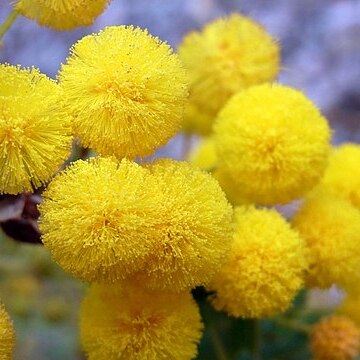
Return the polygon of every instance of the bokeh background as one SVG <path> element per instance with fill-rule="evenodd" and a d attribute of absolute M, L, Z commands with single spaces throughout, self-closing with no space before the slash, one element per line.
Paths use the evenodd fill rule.
<path fill-rule="evenodd" d="M 216 18 L 236 11 L 250 16 L 264 25 L 267 30 L 279 40 L 282 48 L 282 69 L 279 79 L 281 83 L 300 89 L 317 104 L 329 120 L 334 131 L 333 142 L 337 144 L 347 141 L 360 142 L 360 1 L 353 0 L 170 0 L 112 0 L 110 6 L 96 21 L 93 26 L 66 32 L 58 32 L 42 27 L 27 19 L 20 17 L 4 37 L 0 53 L 0 61 L 25 66 L 34 66 L 54 78 L 68 54 L 70 46 L 86 34 L 98 31 L 108 25 L 130 24 L 148 29 L 150 33 L 164 39 L 175 48 L 187 32 L 200 28 L 206 23 Z M 83 358 L 77 342 L 77 309 L 84 289 L 83 285 L 64 274 L 50 259 L 45 249 L 40 246 L 19 244 L 2 235 L 0 239 L 0 295 L 14 318 L 18 337 L 16 360 L 33 359 L 39 360 L 76 359 Z M 158 152 L 158 156 L 170 156 L 176 158 L 181 156 L 182 140 L 180 135 Z M 2 0 L 0 6 L 0 22 L 4 21 L 12 9 L 11 0 Z M 296 358 L 285 355 L 281 358 Z"/>

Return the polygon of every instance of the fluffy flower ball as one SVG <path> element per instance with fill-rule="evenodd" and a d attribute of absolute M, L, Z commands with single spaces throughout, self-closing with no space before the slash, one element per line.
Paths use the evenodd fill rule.
<path fill-rule="evenodd" d="M 308 196 L 303 205 L 293 219 L 292 223 L 307 243 L 309 260 L 309 269 L 307 279 L 307 285 L 311 287 L 329 288 L 333 283 L 345 288 L 351 288 L 360 281 L 360 212 L 348 202 L 332 195 L 325 191 L 318 189 Z"/>
<path fill-rule="evenodd" d="M 360 297 L 359 286 L 357 286 L 357 291 L 353 293 L 347 294 L 344 300 L 341 304 L 337 311 L 338 314 L 347 316 L 347 317 L 351 318 L 354 323 L 360 328 Z"/>
<path fill-rule="evenodd" d="M 158 212 L 161 234 L 156 243 L 155 247 L 146 259 L 141 275 L 150 287 L 168 289 L 175 291 L 190 289 L 195 286 L 207 284 L 222 265 L 231 246 L 232 232 L 232 219 L 233 211 L 219 185 L 211 175 L 201 171 L 184 162 L 178 162 L 170 160 L 162 160 L 150 166 L 149 168 L 158 185 L 163 196 L 162 210 Z"/>
<path fill-rule="evenodd" d="M 62 111 L 59 105 L 62 94 L 61 90 L 57 84 L 35 69 L 22 69 L 16 66 L 0 64 L 0 172 L 1 176 L 0 187 L 0 193 L 16 194 L 25 191 L 31 191 L 47 182 L 69 155 L 71 146 L 70 125 L 70 117 Z"/>
<path fill-rule="evenodd" d="M 87 26 L 92 24 L 96 17 L 102 13 L 105 9 L 110 0 L 18 0 L 15 4 L 15 9 L 22 15 L 36 21 L 41 25 L 49 27 L 58 30 L 70 30 L 79 26 Z"/>
<path fill-rule="evenodd" d="M 349 360 L 354 359 L 359 355 L 360 339 L 360 330 L 348 317 L 336 316 L 333 315 L 318 322 L 313 328 L 310 340 L 310 346 L 315 360 Z"/>
<path fill-rule="evenodd" d="M 44 233 L 42 237 L 43 243 L 50 251 L 54 260 L 65 270 L 86 281 L 101 281 L 112 282 L 122 278 L 141 265 L 144 257 L 152 248 L 153 241 L 158 237 L 157 220 L 160 209 L 156 200 L 160 196 L 156 185 L 150 176 L 149 171 L 135 163 L 125 160 L 120 163 L 111 158 L 97 158 L 90 161 L 78 161 L 61 173 L 52 181 L 43 195 L 45 201 L 39 208 L 41 213 L 40 228 Z"/>
<path fill-rule="evenodd" d="M 328 188 L 328 190 L 339 196 L 349 200 L 356 207 L 360 210 L 360 146 L 356 144 L 352 144 L 348 143 L 334 149 L 331 154 L 328 167 L 322 180 L 322 184 Z"/>
<path fill-rule="evenodd" d="M 287 222 L 275 210 L 257 209 L 250 207 L 236 208 L 234 240 L 227 262 L 211 284 L 210 288 L 217 292 L 212 299 L 212 303 L 217 310 L 223 310 L 236 317 L 253 318 L 269 317 L 285 311 L 291 304 L 294 297 L 303 284 L 303 273 L 307 265 L 305 255 L 304 244 L 296 232 L 292 230 Z"/>
<path fill-rule="evenodd" d="M 324 172 L 329 152 L 330 131 L 326 119 L 322 117 L 318 110 L 301 92 L 284 86 L 267 84 L 253 87 L 232 97 L 220 113 L 214 127 L 216 144 L 219 160 L 219 164 L 236 182 L 242 198 L 261 204 L 267 204 L 286 203 L 301 196 L 317 184 Z"/>
<path fill-rule="evenodd" d="M 92 286 L 81 307 L 80 320 L 81 341 L 89 360 L 164 360 L 170 359 L 177 360 L 186 360 L 193 359 L 197 353 L 197 345 L 201 337 L 202 325 L 198 308 L 189 293 L 183 293 L 177 294 L 169 292 L 160 292 L 148 290 L 129 282 L 124 286 Z"/>
<path fill-rule="evenodd" d="M 68 108 L 74 115 L 74 133 L 79 136 L 82 144 L 104 155 L 114 155 L 120 158 L 124 157 L 133 158 L 152 154 L 156 148 L 166 143 L 179 129 L 187 96 L 187 83 L 186 74 L 177 56 L 167 44 L 152 36 L 145 30 L 128 26 L 109 27 L 97 34 L 86 36 L 73 46 L 70 56 L 62 67 L 59 77 L 60 83 L 65 91 Z"/>
<path fill-rule="evenodd" d="M 12 355 L 14 349 L 15 339 L 15 334 L 11 320 L 4 307 L 1 303 L 0 306 L 0 360 L 10 360 L 13 358 Z"/>
<path fill-rule="evenodd" d="M 234 14 L 229 17 L 217 20 L 209 24 L 200 32 L 193 32 L 186 36 L 179 48 L 179 54 L 189 72 L 191 84 L 190 90 L 190 102 L 186 110 L 184 128 L 188 132 L 198 132 L 205 135 L 210 133 L 213 121 L 217 113 L 231 96 L 237 92 L 250 86 L 273 80 L 277 75 L 279 71 L 280 54 L 279 47 L 275 40 L 258 24 L 252 20 L 239 14 Z"/>

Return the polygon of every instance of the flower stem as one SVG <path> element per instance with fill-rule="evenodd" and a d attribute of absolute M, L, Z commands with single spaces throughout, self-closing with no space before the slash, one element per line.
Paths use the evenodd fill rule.
<path fill-rule="evenodd" d="M 16 19 L 18 15 L 17 11 L 13 10 L 5 21 L 0 27 L 0 39 L 1 39 L 14 22 Z"/>
<path fill-rule="evenodd" d="M 307 324 L 301 323 L 295 320 L 292 320 L 284 318 L 281 317 L 274 320 L 278 325 L 291 329 L 295 331 L 302 332 L 300 333 L 310 334 L 311 330 L 311 326 Z"/>
<path fill-rule="evenodd" d="M 213 325 L 211 325 L 209 330 L 212 340 L 213 345 L 217 356 L 217 359 L 222 360 L 226 360 L 228 359 L 223 345 L 220 337 L 215 326 Z"/>

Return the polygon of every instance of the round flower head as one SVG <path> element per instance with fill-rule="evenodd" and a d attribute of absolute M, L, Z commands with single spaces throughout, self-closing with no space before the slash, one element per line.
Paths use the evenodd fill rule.
<path fill-rule="evenodd" d="M 225 311 L 234 317 L 255 318 L 269 317 L 285 311 L 291 304 L 292 300 L 303 284 L 303 273 L 307 265 L 305 255 L 304 244 L 296 232 L 291 229 L 289 225 L 276 211 L 264 209 L 260 210 L 253 207 L 240 207 L 235 210 L 235 223 L 234 242 L 227 261 L 210 285 L 211 289 L 217 291 L 211 300 L 216 309 Z"/>
<path fill-rule="evenodd" d="M 31 191 L 47 182 L 69 155 L 71 146 L 70 125 L 70 118 L 62 112 L 58 104 L 62 95 L 61 90 L 57 84 L 35 69 L 24 69 L 14 66 L 0 64 L 0 172 L 1 176 L 0 187 L 0 193 L 16 194 L 25 191 Z"/>
<path fill-rule="evenodd" d="M 70 117 L 62 111 L 58 103 L 61 99 L 62 93 L 58 85 L 35 69 L 22 69 L 16 66 L 0 64 L 0 172 L 1 176 L 0 187 L 0 193 L 16 194 L 25 191 L 31 191 L 48 181 L 70 154 L 71 145 L 70 126 Z"/>
<path fill-rule="evenodd" d="M 320 189 L 319 189 L 310 194 L 299 211 L 292 220 L 293 224 L 307 243 L 309 260 L 309 270 L 307 278 L 307 285 L 311 287 L 329 288 L 333 283 L 345 288 L 350 288 L 360 281 L 360 212 L 348 202 L 342 199 L 336 197 Z"/>
<path fill-rule="evenodd" d="M 156 246 L 146 260 L 140 275 L 150 287 L 178 291 L 192 288 L 198 285 L 207 284 L 222 265 L 231 246 L 232 222 L 232 209 L 215 179 L 210 175 L 195 168 L 184 162 L 178 162 L 170 160 L 164 160 L 151 165 L 150 169 L 163 194 L 162 210 L 158 212 L 161 235 L 157 240 Z"/>
<path fill-rule="evenodd" d="M 243 198 L 261 204 L 267 204 L 286 203 L 301 196 L 315 185 L 320 179 L 326 167 L 329 150 L 330 131 L 326 119 L 322 117 L 318 110 L 301 92 L 284 86 L 267 84 L 257 86 L 239 93 L 232 97 L 220 113 L 214 128 L 216 146 L 220 165 L 236 182 Z"/>
<path fill-rule="evenodd" d="M 15 342 L 15 334 L 12 323 L 9 316 L 4 308 L 5 307 L 0 303 L 0 360 L 11 360 Z"/>
<path fill-rule="evenodd" d="M 353 293 L 347 294 L 345 299 L 344 300 L 341 304 L 337 311 L 338 314 L 347 316 L 347 317 L 351 318 L 358 327 L 360 327 L 360 297 L 359 286 L 357 286 L 357 291 Z"/>
<path fill-rule="evenodd" d="M 42 239 L 44 244 L 50 251 L 54 260 L 65 270 L 86 281 L 111 282 L 116 281 L 137 268 L 151 247 L 153 239 L 158 237 L 159 232 L 156 227 L 159 208 L 156 204 L 156 199 L 159 195 L 156 185 L 149 173 L 145 168 L 124 159 L 119 163 L 111 158 L 98 158 L 88 161 L 78 161 L 60 174 L 51 182 L 44 194 L 44 202 L 39 208 L 41 213 L 40 228 L 44 233 Z"/>
<path fill-rule="evenodd" d="M 96 17 L 102 13 L 105 9 L 110 0 L 17 0 L 15 4 L 15 9 L 22 15 L 36 21 L 41 25 L 49 27 L 58 30 L 69 30 L 81 26 L 87 26 L 92 24 Z"/>
<path fill-rule="evenodd" d="M 322 183 L 332 192 L 339 196 L 349 200 L 356 207 L 360 209 L 360 147 L 359 145 L 349 143 L 334 149 L 331 154 L 328 167 L 322 180 Z"/>
<path fill-rule="evenodd" d="M 86 36 L 73 46 L 70 56 L 62 67 L 59 77 L 60 83 L 65 91 L 68 108 L 74 115 L 74 131 L 83 144 L 104 155 L 114 155 L 120 158 L 125 157 L 133 158 L 152 154 L 156 148 L 164 144 L 179 130 L 185 101 L 187 96 L 187 82 L 185 72 L 177 56 L 168 45 L 153 37 L 144 29 L 122 26 L 109 27 L 97 34 Z"/>
<path fill-rule="evenodd" d="M 310 340 L 310 346 L 315 360 L 349 360 L 354 359 L 359 355 L 360 337 L 360 330 L 349 318 L 340 316 L 332 316 L 320 320 L 313 328 Z"/>
<path fill-rule="evenodd" d="M 179 54 L 189 72 L 190 78 L 190 100 L 185 115 L 184 130 L 188 132 L 198 132 L 205 135 L 210 133 L 213 121 L 219 111 L 233 94 L 250 86 L 273 80 L 279 72 L 280 50 L 278 45 L 275 41 L 259 24 L 248 18 L 234 13 L 230 17 L 217 20 L 209 24 L 200 32 L 193 32 L 186 36 L 179 48 Z"/>
<path fill-rule="evenodd" d="M 193 359 L 197 353 L 197 344 L 201 338 L 202 326 L 199 310 L 189 293 L 182 293 L 160 292 L 146 289 L 129 282 L 124 286 L 93 286 L 82 303 L 80 315 L 80 325 L 81 341 L 89 360 L 165 360 L 169 359 L 178 360 L 184 360 Z"/>
<path fill-rule="evenodd" d="M 214 141 L 212 137 L 208 137 L 202 139 L 198 145 L 189 155 L 189 162 L 203 170 L 210 171 L 214 170 L 217 166 L 218 162 Z"/>

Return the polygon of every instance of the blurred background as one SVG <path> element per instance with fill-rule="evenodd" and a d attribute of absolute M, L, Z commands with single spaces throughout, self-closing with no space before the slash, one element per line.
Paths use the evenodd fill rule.
<path fill-rule="evenodd" d="M 360 142 L 360 1 L 352 0 L 175 0 L 113 0 L 108 8 L 96 21 L 93 26 L 66 32 L 58 32 L 42 27 L 27 19 L 19 17 L 5 36 L 0 51 L 0 61 L 25 66 L 35 66 L 54 79 L 61 65 L 65 60 L 72 44 L 85 35 L 99 30 L 108 25 L 130 24 L 146 28 L 153 34 L 166 41 L 175 48 L 187 32 L 198 29 L 211 20 L 236 11 L 250 16 L 265 26 L 268 31 L 279 40 L 282 48 L 282 69 L 279 79 L 281 83 L 300 89 L 317 104 L 329 120 L 334 131 L 333 143 L 337 144 L 347 141 Z M 16 359 L 56 360 L 61 359 L 83 359 L 77 342 L 77 309 L 84 289 L 83 285 L 67 276 L 50 260 L 48 254 L 41 246 L 16 243 L 2 235 L 0 239 L 0 295 L 15 320 L 18 339 Z M 157 155 L 180 158 L 182 143 L 180 135 L 159 151 Z M 4 22 L 11 10 L 11 0 L 2 0 L 0 6 L 0 22 Z M 285 355 L 279 358 L 295 359 L 296 356 Z"/>

